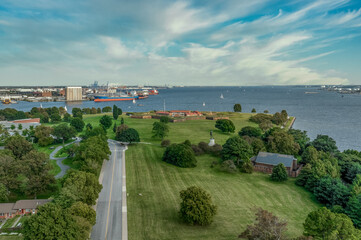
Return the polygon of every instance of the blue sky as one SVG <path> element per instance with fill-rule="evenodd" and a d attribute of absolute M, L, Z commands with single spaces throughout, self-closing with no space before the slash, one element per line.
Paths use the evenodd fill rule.
<path fill-rule="evenodd" d="M 131 1 L 109 0 L 0 0 L 0 85 L 84 85 L 95 81 L 125 84 L 182 85 L 299 85 L 322 84 L 361 84 L 361 1 L 353 0 L 315 0 L 273 1 L 259 0 L 246 1 L 236 0 L 203 0 L 193 1 L 137 0 Z"/>

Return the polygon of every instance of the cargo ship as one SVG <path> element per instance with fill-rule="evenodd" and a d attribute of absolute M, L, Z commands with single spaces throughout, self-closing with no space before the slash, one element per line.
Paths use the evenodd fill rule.
<path fill-rule="evenodd" d="M 114 96 L 100 95 L 96 95 L 98 96 L 94 96 L 94 102 L 100 102 L 117 101 L 132 101 L 139 98 L 138 96 L 124 95 Z"/>

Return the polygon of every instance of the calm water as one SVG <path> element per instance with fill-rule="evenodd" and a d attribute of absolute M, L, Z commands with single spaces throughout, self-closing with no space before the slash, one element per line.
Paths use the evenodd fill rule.
<path fill-rule="evenodd" d="M 48 102 L 42 103 L 43 107 L 57 106 L 58 107 L 66 105 L 69 113 L 73 107 L 101 107 L 116 105 L 126 111 L 137 112 L 163 109 L 165 100 L 166 110 L 177 109 L 211 111 L 233 111 L 233 106 L 236 102 L 241 104 L 244 112 L 250 112 L 252 108 L 256 108 L 257 112 L 262 112 L 267 109 L 271 113 L 285 109 L 291 115 L 296 117 L 294 128 L 307 131 L 312 140 L 319 134 L 325 134 L 330 136 L 335 139 L 340 150 L 352 148 L 361 151 L 361 95 L 344 95 L 343 99 L 341 95 L 334 92 L 320 91 L 316 88 L 294 87 L 185 87 L 183 88 L 178 88 L 159 90 L 160 94 L 156 96 L 151 96 L 147 99 L 138 101 L 135 105 L 131 101 L 106 103 L 84 102 L 80 103 Z M 40 103 L 21 102 L 9 106 L 21 110 L 28 111 L 34 106 L 39 107 Z M 305 94 L 305 92 L 320 92 L 317 94 Z M 1 104 L 0 108 L 9 107 Z M 225 99 L 219 98 L 222 93 Z M 137 106 L 142 103 L 145 106 Z"/>

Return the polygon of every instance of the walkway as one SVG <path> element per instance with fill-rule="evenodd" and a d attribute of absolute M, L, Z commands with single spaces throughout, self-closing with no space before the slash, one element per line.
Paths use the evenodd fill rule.
<path fill-rule="evenodd" d="M 79 138 L 75 138 L 77 139 L 73 142 L 63 145 L 57 147 L 49 156 L 51 160 L 56 160 L 57 165 L 61 168 L 61 172 L 54 177 L 57 179 L 58 179 L 62 177 L 66 174 L 66 172 L 70 167 L 66 165 L 65 165 L 61 162 L 68 157 L 56 158 L 55 157 L 56 153 L 62 149 L 64 147 L 74 143 L 79 143 L 81 139 Z"/>

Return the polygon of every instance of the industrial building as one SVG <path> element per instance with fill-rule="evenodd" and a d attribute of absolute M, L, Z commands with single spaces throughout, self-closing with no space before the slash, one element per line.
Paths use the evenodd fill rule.
<path fill-rule="evenodd" d="M 82 101 L 82 87 L 67 87 L 66 90 L 66 101 Z"/>

